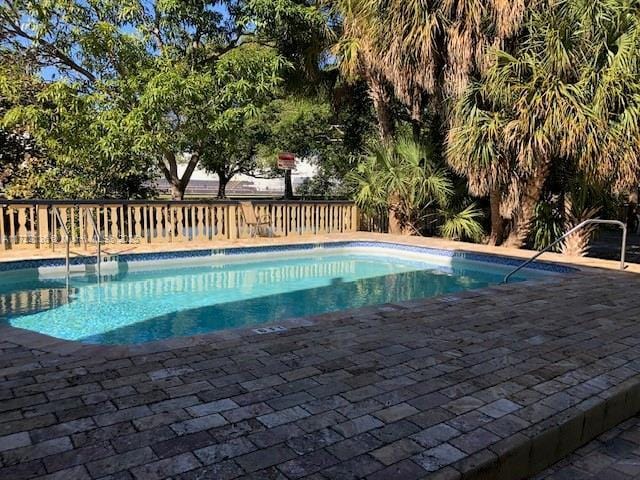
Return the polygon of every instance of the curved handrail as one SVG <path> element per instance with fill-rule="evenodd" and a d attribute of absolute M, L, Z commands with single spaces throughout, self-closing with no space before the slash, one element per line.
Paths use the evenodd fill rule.
<path fill-rule="evenodd" d="M 504 277 L 503 284 L 506 284 L 513 275 L 533 262 L 544 253 L 548 251 L 567 237 L 588 225 L 593 224 L 602 224 L 617 225 L 622 228 L 623 232 L 620 269 L 625 270 L 625 258 L 627 235 L 627 226 L 624 222 L 617 220 L 611 220 L 591 219 L 582 222 L 564 234 L 556 240 L 512 271 Z"/>

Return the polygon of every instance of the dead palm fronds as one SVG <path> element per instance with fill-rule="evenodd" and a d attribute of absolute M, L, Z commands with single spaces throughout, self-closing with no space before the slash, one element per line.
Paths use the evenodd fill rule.
<path fill-rule="evenodd" d="M 413 122 L 421 122 L 427 99 L 434 99 L 441 107 L 443 99 L 461 94 L 468 84 L 470 77 L 476 73 L 485 71 L 492 63 L 486 53 L 493 48 L 499 48 L 519 31 L 525 12 L 525 0 L 465 0 L 461 1 L 445 0 L 426 1 L 418 0 L 330 0 L 330 4 L 334 7 L 343 22 L 343 34 L 334 49 L 344 75 L 382 76 L 392 90 L 396 98 L 404 104 Z"/>

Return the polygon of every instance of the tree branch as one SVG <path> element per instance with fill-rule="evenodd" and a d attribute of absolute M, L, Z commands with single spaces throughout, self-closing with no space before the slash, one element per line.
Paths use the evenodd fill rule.
<path fill-rule="evenodd" d="M 206 63 L 217 60 L 223 55 L 236 48 L 240 46 L 240 45 L 252 43 L 263 46 L 272 48 L 275 46 L 268 42 L 264 42 L 257 39 L 253 34 L 243 33 L 240 29 L 236 34 L 236 38 L 230 41 L 227 45 L 204 59 L 203 62 Z"/>
<path fill-rule="evenodd" d="M 161 159 L 158 163 L 159 167 L 165 178 L 170 184 L 173 184 L 173 178 L 164 161 L 164 160 Z"/>
<path fill-rule="evenodd" d="M 163 151 L 163 157 L 159 163 L 162 171 L 167 181 L 173 185 L 177 184 L 180 180 L 177 173 L 177 164 L 174 153 L 170 151 Z"/>
<path fill-rule="evenodd" d="M 182 183 L 186 186 L 190 180 L 191 177 L 200 159 L 199 153 L 193 153 L 189 161 L 180 181 Z"/>
<path fill-rule="evenodd" d="M 37 38 L 27 33 L 18 25 L 11 21 L 10 25 L 5 27 L 7 31 L 42 47 L 42 53 L 56 59 L 69 68 L 82 75 L 92 82 L 96 82 L 97 78 L 93 73 L 76 62 L 60 49 L 51 43 L 41 38 Z"/>

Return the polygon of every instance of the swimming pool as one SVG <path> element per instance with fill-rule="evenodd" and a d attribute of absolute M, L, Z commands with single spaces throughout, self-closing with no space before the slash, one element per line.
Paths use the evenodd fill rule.
<path fill-rule="evenodd" d="M 5 267 L 0 280 L 0 322 L 66 340 L 103 344 L 133 344 L 235 328 L 257 326 L 265 323 L 347 309 L 435 296 L 497 284 L 520 261 L 507 258 L 381 243 L 345 242 L 330 244 L 311 244 L 262 248 L 258 247 L 155 254 L 125 255 L 103 264 L 101 278 L 92 273 L 90 259 L 75 266 L 85 270 L 71 276 L 68 283 L 61 273 L 60 261 L 29 265 L 28 269 Z M 550 264 L 536 264 L 513 279 L 519 281 L 565 272 L 570 269 Z"/>

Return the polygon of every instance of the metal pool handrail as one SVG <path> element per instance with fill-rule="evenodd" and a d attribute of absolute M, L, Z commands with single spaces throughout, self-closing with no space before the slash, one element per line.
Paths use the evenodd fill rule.
<path fill-rule="evenodd" d="M 620 269 L 625 270 L 625 257 L 627 237 L 627 226 L 624 222 L 616 220 L 611 220 L 591 219 L 580 223 L 542 250 L 520 265 L 504 277 L 503 284 L 506 284 L 513 275 L 533 262 L 544 253 L 548 251 L 567 237 L 588 225 L 593 224 L 601 224 L 618 225 L 623 231 L 621 252 Z"/>

